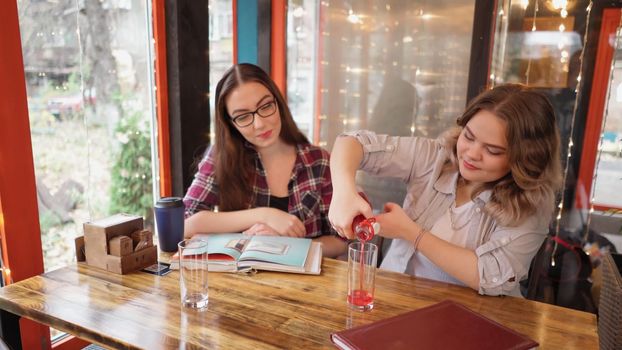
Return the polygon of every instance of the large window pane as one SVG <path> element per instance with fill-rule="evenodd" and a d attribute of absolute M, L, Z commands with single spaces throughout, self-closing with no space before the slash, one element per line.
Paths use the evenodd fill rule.
<path fill-rule="evenodd" d="M 578 77 L 581 68 L 580 57 L 583 45 L 582 38 L 585 32 L 587 1 L 573 3 L 569 2 L 531 1 L 506 1 L 498 2 L 496 26 L 490 81 L 491 85 L 506 83 L 522 83 L 538 89 L 548 95 L 555 109 L 562 138 L 562 160 L 565 161 L 572 123 Z"/>
<path fill-rule="evenodd" d="M 567 160 L 568 148 L 574 121 L 573 116 L 575 108 L 577 82 L 581 65 L 580 58 L 583 46 L 582 40 L 585 33 L 587 1 L 569 2 L 554 2 L 538 0 L 512 0 L 498 1 L 495 36 L 490 79 L 490 85 L 506 83 L 522 83 L 534 88 L 547 95 L 553 105 L 561 135 L 561 147 L 560 158 L 565 165 Z M 575 183 L 574 174 L 570 171 L 566 182 L 568 194 L 573 190 L 569 188 Z M 566 195 L 563 205 L 568 209 L 573 206 L 571 195 Z M 577 152 L 576 148 L 570 151 Z"/>
<path fill-rule="evenodd" d="M 611 84 L 609 86 L 609 99 L 606 103 L 606 113 L 603 128 L 600 160 L 597 166 L 597 176 L 594 185 L 594 201 L 596 205 L 617 208 L 622 208 L 622 167 L 622 48 L 618 46 L 615 50 L 615 60 L 613 68 Z M 616 43 L 622 43 L 622 38 L 618 37 Z M 622 35 L 618 31 L 618 36 Z"/>
<path fill-rule="evenodd" d="M 455 1 L 385 1 L 361 2 L 290 0 L 288 8 L 288 100 L 301 128 L 311 133 L 315 142 L 329 149 L 338 134 L 344 131 L 366 129 L 394 135 L 435 137 L 454 123 L 466 104 L 469 59 L 473 22 L 474 2 L 465 0 Z M 405 186 L 399 182 L 372 180 L 359 173 L 359 181 L 377 209 L 386 201 L 402 202 Z"/>
<path fill-rule="evenodd" d="M 209 72 L 210 114 L 212 117 L 210 121 L 210 142 L 213 142 L 215 134 L 214 117 L 215 95 L 216 85 L 227 69 L 231 67 L 233 63 L 233 7 L 232 0 L 209 0 L 209 63 L 210 67 Z"/>
<path fill-rule="evenodd" d="M 118 212 L 125 212 L 145 216 L 147 228 L 152 225 L 153 182 L 152 169 L 152 148 L 153 92 L 149 2 L 138 0 L 75 1 L 71 0 L 48 1 L 22 0 L 18 3 L 28 98 L 45 270 L 51 270 L 75 261 L 74 238 L 82 234 L 82 223 Z"/>
<path fill-rule="evenodd" d="M 294 119 L 301 131 L 311 139 L 314 134 L 315 98 L 316 65 L 318 29 L 317 16 L 318 1 L 310 0 L 289 1 L 287 20 L 287 99 Z"/>

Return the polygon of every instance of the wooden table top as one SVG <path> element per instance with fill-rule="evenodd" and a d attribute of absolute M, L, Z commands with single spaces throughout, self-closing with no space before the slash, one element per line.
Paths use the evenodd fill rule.
<path fill-rule="evenodd" d="M 210 273 L 209 278 L 209 307 L 202 312 L 180 307 L 178 270 L 161 277 L 141 272 L 117 275 L 79 263 L 16 283 L 0 289 L 0 308 L 53 327 L 105 347 L 154 349 L 187 348 L 261 349 L 292 348 L 314 349 L 331 348 L 330 333 L 382 319 L 448 299 L 454 300 L 481 314 L 536 340 L 542 349 L 598 349 L 596 315 L 518 298 L 481 296 L 471 289 L 381 270 L 377 272 L 375 307 L 371 312 L 351 311 L 346 304 L 347 263 L 324 258 L 321 276 L 265 272 L 252 275 L 223 273 Z"/>

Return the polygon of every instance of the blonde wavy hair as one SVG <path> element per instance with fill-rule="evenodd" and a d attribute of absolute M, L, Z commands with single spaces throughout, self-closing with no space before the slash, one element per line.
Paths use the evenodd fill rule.
<path fill-rule="evenodd" d="M 546 210 L 549 215 L 553 213 L 556 196 L 561 186 L 562 181 L 560 149 L 560 137 L 553 108 L 546 96 L 520 84 L 505 84 L 483 92 L 471 101 L 462 115 L 457 120 L 458 127 L 449 130 L 440 137 L 447 150 L 451 150 L 448 166 L 454 169 L 458 169 L 456 145 L 459 135 L 472 117 L 482 110 L 489 111 L 506 122 L 507 153 L 511 172 L 500 179 L 483 185 L 472 193 L 474 197 L 486 189 L 492 189 L 491 199 L 483 209 L 503 225 L 515 226 L 537 211 Z"/>

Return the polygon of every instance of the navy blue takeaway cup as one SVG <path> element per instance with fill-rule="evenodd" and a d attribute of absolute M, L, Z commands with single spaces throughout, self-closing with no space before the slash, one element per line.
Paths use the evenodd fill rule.
<path fill-rule="evenodd" d="M 178 197 L 163 197 L 156 202 L 154 209 L 157 233 L 160 247 L 160 250 L 166 252 L 176 252 L 178 248 L 177 244 L 184 239 L 184 205 L 182 199 Z"/>

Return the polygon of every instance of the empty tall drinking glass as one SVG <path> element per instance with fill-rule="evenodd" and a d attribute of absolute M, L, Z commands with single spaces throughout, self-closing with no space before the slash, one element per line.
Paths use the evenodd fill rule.
<path fill-rule="evenodd" d="M 191 239 L 182 240 L 178 245 L 180 280 L 180 292 L 182 305 L 193 308 L 205 308 L 208 304 L 208 242 L 205 240 Z"/>

